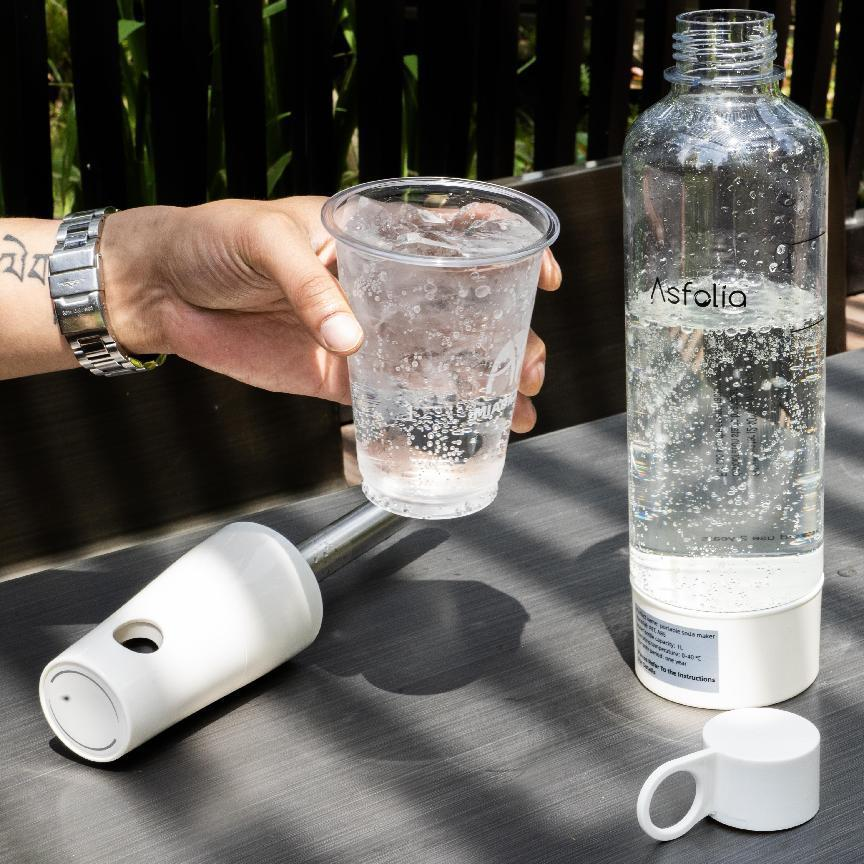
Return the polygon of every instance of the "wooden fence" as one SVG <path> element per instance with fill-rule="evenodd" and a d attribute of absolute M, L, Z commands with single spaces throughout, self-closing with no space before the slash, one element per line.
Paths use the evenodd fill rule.
<path fill-rule="evenodd" d="M 493 178 L 513 174 L 516 100 L 528 102 L 534 128 L 534 168 L 542 169 L 573 163 L 577 129 L 587 121 L 587 157 L 594 160 L 620 153 L 633 105 L 644 108 L 664 94 L 663 69 L 671 64 L 671 37 L 677 12 L 716 4 L 671 0 L 622 0 L 592 3 L 585 0 L 354 0 L 351 8 L 356 36 L 356 105 L 360 180 L 402 174 L 403 167 L 404 55 L 417 56 L 417 172 L 463 176 L 474 163 L 478 177 Z M 207 199 L 208 98 L 220 98 L 228 196 L 266 197 L 267 188 L 264 47 L 262 0 L 148 0 L 134 3 L 135 14 L 145 20 L 152 150 L 156 180 L 155 197 L 160 203 L 193 204 Z M 285 9 L 267 17 L 270 40 L 277 60 L 276 85 L 284 148 L 293 154 L 283 192 L 330 194 L 338 185 L 333 103 L 334 76 L 342 68 L 333 55 L 351 53 L 337 24 L 337 11 L 345 5 L 328 0 L 284 0 Z M 844 127 L 847 212 L 855 211 L 864 158 L 864 66 L 856 56 L 857 43 L 864 32 L 864 3 L 834 0 L 797 0 L 794 18 L 792 0 L 747 3 L 736 3 L 776 14 L 780 63 L 794 31 L 791 97 L 818 117 L 825 116 L 832 66 L 836 66 L 833 115 Z M 5 0 L 0 6 L 0 31 L 6 34 L 0 65 L 4 118 L 0 141 L 0 175 L 7 214 L 48 216 L 53 212 L 47 88 L 45 0 Z M 117 32 L 118 0 L 67 0 L 82 186 L 79 205 L 129 204 Z M 518 32 L 536 23 L 536 63 L 517 76 Z M 644 32 L 642 92 L 630 86 L 634 31 Z M 586 98 L 579 90 L 583 62 L 592 82 Z M 210 59 L 217 39 L 220 61 L 215 71 Z"/>
<path fill-rule="evenodd" d="M 674 15 L 691 4 L 657 0 L 586 3 L 582 0 L 352 0 L 356 57 L 336 19 L 346 0 L 220 0 L 118 0 L 145 22 L 136 49 L 146 54 L 148 145 L 155 166 L 154 201 L 183 205 L 201 202 L 211 194 L 215 138 L 228 195 L 265 197 L 275 142 L 292 156 L 278 192 L 331 193 L 339 182 L 339 157 L 356 116 L 360 179 L 401 174 L 406 160 L 421 173 L 500 177 L 513 173 L 518 110 L 533 117 L 533 167 L 545 169 L 574 162 L 578 142 L 590 160 L 619 154 L 630 116 L 664 94 L 663 67 L 670 65 Z M 0 571 L 32 561 L 204 514 L 249 509 L 249 502 L 317 492 L 342 483 L 339 413 L 325 402 L 258 391 L 173 358 L 159 374 L 107 381 L 75 371 L 0 383 Z M 549 347 L 549 377 L 537 402 L 541 432 L 622 410 L 624 402 L 620 161 L 612 159 L 590 169 L 560 168 L 512 182 L 547 200 L 562 216 L 562 235 L 556 250 L 566 271 L 595 286 L 587 300 L 575 290 L 539 297 L 534 318 Z M 862 32 L 864 2 L 797 0 L 797 21 L 790 15 L 790 1 L 756 5 L 777 14 L 781 58 L 794 25 L 793 97 L 818 116 L 825 113 L 838 17 L 841 23 L 833 102 L 835 122 L 825 124 L 832 156 L 829 294 L 831 346 L 842 351 L 844 239 L 864 236 L 864 210 L 844 237 L 841 198 L 854 211 L 862 164 L 862 64 L 854 62 L 854 37 Z M 118 33 L 117 0 L 67 0 L 81 186 L 77 206 L 130 205 L 138 196 L 130 163 L 128 85 Z M 50 135 L 45 0 L 0 0 L 2 123 L 0 127 L 0 176 L 6 213 L 50 217 L 54 211 Z M 333 110 L 334 83 L 345 80 L 346 61 L 355 77 L 349 124 Z M 634 33 L 645 33 L 640 91 L 631 72 Z M 517 38 L 528 31 L 536 35 L 536 58 L 529 67 L 517 53 Z M 417 75 L 406 76 L 407 58 L 416 58 Z"/>

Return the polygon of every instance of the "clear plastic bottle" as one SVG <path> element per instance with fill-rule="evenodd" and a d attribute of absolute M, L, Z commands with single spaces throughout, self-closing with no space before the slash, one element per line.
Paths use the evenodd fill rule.
<path fill-rule="evenodd" d="M 633 588 L 637 675 L 650 689 L 677 701 L 710 707 L 770 704 L 808 687 L 818 671 L 818 628 L 822 578 L 824 382 L 827 152 L 822 130 L 809 114 L 782 96 L 772 15 L 757 11 L 715 10 L 680 14 L 674 39 L 676 66 L 667 71 L 671 94 L 640 115 L 626 139 L 623 170 L 625 227 L 631 583 Z"/>

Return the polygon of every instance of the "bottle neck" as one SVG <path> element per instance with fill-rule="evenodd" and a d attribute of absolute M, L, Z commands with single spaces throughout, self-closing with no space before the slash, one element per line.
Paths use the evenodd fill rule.
<path fill-rule="evenodd" d="M 676 81 L 673 80 L 670 89 L 670 95 L 674 96 L 715 94 L 739 97 L 772 97 L 782 95 L 781 83 L 782 74 L 769 81 L 739 83 L 723 82 L 718 82 L 710 80 Z"/>
<path fill-rule="evenodd" d="M 681 14 L 676 19 L 676 32 L 673 36 L 673 56 L 677 64 L 665 72 L 676 93 L 690 92 L 695 88 L 722 88 L 770 94 L 779 91 L 779 84 L 784 71 L 774 66 L 777 38 L 773 26 L 773 17 L 770 13 L 742 10 L 710 10 Z"/>

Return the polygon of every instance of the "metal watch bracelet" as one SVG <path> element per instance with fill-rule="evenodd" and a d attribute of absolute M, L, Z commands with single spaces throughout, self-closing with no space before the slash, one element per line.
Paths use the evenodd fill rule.
<path fill-rule="evenodd" d="M 112 206 L 70 214 L 62 220 L 57 233 L 55 248 L 48 261 L 50 294 L 54 308 L 55 320 L 82 367 L 99 376 L 112 377 L 149 371 L 164 363 L 165 354 L 145 359 L 129 354 L 119 345 L 109 331 L 105 306 L 101 256 L 99 250 L 102 228 L 107 215 L 117 211 Z"/>

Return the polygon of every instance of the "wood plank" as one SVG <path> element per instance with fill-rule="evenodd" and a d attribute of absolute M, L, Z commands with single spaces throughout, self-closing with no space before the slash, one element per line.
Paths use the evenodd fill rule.
<path fill-rule="evenodd" d="M 622 0 L 618 3 L 600 2 L 593 6 L 591 22 L 591 49 L 590 64 L 591 86 L 589 98 L 588 159 L 600 159 L 621 153 L 627 129 L 629 110 L 631 71 L 637 0 Z"/>
<path fill-rule="evenodd" d="M 538 292 L 532 325 L 546 343 L 548 353 L 546 382 L 535 402 L 538 414 L 537 433 L 547 431 L 605 416 L 624 410 L 625 396 L 623 221 L 620 160 L 614 159 L 595 167 L 550 169 L 539 178 L 507 180 L 509 184 L 544 201 L 559 215 L 562 232 L 553 249 L 565 276 L 561 290 L 552 294 Z"/>
<path fill-rule="evenodd" d="M 809 0 L 796 3 L 796 12 L 794 36 L 795 40 L 790 94 L 792 99 L 816 117 L 824 117 L 826 110 L 827 94 L 834 55 L 835 30 L 838 17 L 839 0 Z"/>
<path fill-rule="evenodd" d="M 289 71 L 294 61 L 295 44 L 288 23 L 288 6 L 265 19 L 265 44 L 268 39 L 271 58 L 276 118 L 272 122 L 267 134 L 267 143 L 269 158 L 272 165 L 274 159 L 290 153 L 291 162 L 287 164 L 273 187 L 269 189 L 270 197 L 275 198 L 288 196 L 294 192 L 293 177 L 291 167 L 295 155 L 292 151 L 292 114 L 295 84 Z"/>
<path fill-rule="evenodd" d="M 265 198 L 267 190 L 266 115 L 265 108 L 262 7 L 261 0 L 221 0 L 219 7 L 219 23 L 222 81 L 222 93 L 225 134 L 225 160 L 227 176 L 227 192 L 230 197 Z"/>
<path fill-rule="evenodd" d="M 150 90 L 151 132 L 154 159 L 157 203 L 184 206 L 199 204 L 207 200 L 208 166 L 203 154 L 207 153 L 208 115 L 208 87 L 210 79 L 210 0 L 148 0 L 146 7 L 146 31 Z"/>
<path fill-rule="evenodd" d="M 306 175 L 308 179 L 308 192 L 312 194 L 329 195 L 336 191 L 338 183 L 333 145 L 333 106 L 332 57 L 333 29 L 335 24 L 334 7 L 330 1 L 310 3 L 295 0 L 293 7 L 295 11 L 302 10 L 303 30 L 294 34 L 300 41 L 298 56 L 302 58 L 303 70 L 306 164 Z"/>
<path fill-rule="evenodd" d="M 49 101 L 45 9 L 44 0 L 12 0 L 0 4 L 0 31 L 4 34 L 3 49 L 0 53 L 0 99 L 3 105 L 3 133 L 0 137 L 0 172 L 5 213 L 11 216 L 29 216 L 49 218 L 53 216 L 52 177 L 49 120 Z"/>
<path fill-rule="evenodd" d="M 539 170 L 574 163 L 576 159 L 576 131 L 581 114 L 580 71 L 584 52 L 583 47 L 586 3 L 582 0 L 537 0 L 537 12 L 536 83 L 534 117 L 535 124 L 534 167 Z"/>
<path fill-rule="evenodd" d="M 467 176 L 469 164 L 469 135 L 475 88 L 475 59 L 477 46 L 478 0 L 418 0 L 419 25 L 418 80 L 419 137 L 419 174 L 424 175 Z"/>
<path fill-rule="evenodd" d="M 689 4 L 684 0 L 646 0 L 644 18 L 643 76 L 641 106 L 643 110 L 658 101 L 668 92 L 669 86 L 664 77 L 665 70 L 674 65 L 672 37 L 676 29 L 676 16 L 687 10 Z"/>
<path fill-rule="evenodd" d="M 341 455 L 337 411 L 331 403 L 257 390 L 172 357 L 157 373 L 120 379 L 101 379 L 79 370 L 0 383 L 0 415 L 16 417 L 16 422 L 0 425 L 0 569 L 33 557 L 69 552 L 76 548 L 239 505 L 264 496 L 310 492 L 341 483 Z"/>
<path fill-rule="evenodd" d="M 404 10 L 404 0 L 355 0 L 357 50 L 359 165 L 359 181 L 402 176 L 402 146 L 403 86 L 404 70 L 402 41 Z"/>
<path fill-rule="evenodd" d="M 846 235 L 847 295 L 852 295 L 864 293 L 864 209 L 858 209 L 852 217 L 848 217 L 846 221 Z"/>
<path fill-rule="evenodd" d="M 118 9 L 116 0 L 68 0 L 68 19 L 75 99 L 79 161 L 82 182 L 81 207 L 87 209 L 110 205 L 121 208 L 128 206 L 128 193 L 126 175 L 126 132 L 121 90 L 118 32 Z"/>
<path fill-rule="evenodd" d="M 517 81 L 519 0 L 480 0 L 480 19 L 483 23 L 483 31 L 479 39 L 477 89 L 477 178 L 486 179 L 511 175 L 514 170 L 516 119 L 516 87 Z"/>
<path fill-rule="evenodd" d="M 842 5 L 840 31 L 835 79 L 835 91 L 832 116 L 843 125 L 846 175 L 845 200 L 846 216 L 852 216 L 856 210 L 860 184 L 864 170 L 864 65 L 857 53 L 861 48 L 861 37 L 864 32 L 864 3 L 847 2 Z"/>
<path fill-rule="evenodd" d="M 864 294 L 848 297 L 846 307 L 847 331 L 847 350 L 858 350 L 864 348 Z"/>
<path fill-rule="evenodd" d="M 331 0 L 312 2 L 305 0 L 289 0 L 285 13 L 274 16 L 270 25 L 286 27 L 285 43 L 290 48 L 277 70 L 285 95 L 285 107 L 292 112 L 289 122 L 292 157 L 290 173 L 294 194 L 313 194 L 330 195 L 336 190 L 338 183 L 334 136 L 332 91 L 333 87 L 332 60 L 335 14 Z"/>
<path fill-rule="evenodd" d="M 847 294 L 847 265 L 845 215 L 845 176 L 843 151 L 844 143 L 843 129 L 835 119 L 821 122 L 828 144 L 829 168 L 828 186 L 827 299 L 827 336 L 826 349 L 828 354 L 840 353 L 846 350 L 846 333 L 845 306 Z"/>

